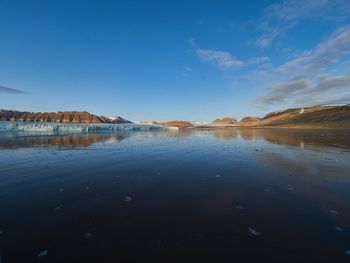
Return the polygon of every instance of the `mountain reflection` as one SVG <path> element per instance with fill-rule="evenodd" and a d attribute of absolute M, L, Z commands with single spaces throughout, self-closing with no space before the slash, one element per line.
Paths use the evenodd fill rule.
<path fill-rule="evenodd" d="M 67 147 L 71 148 L 80 147 L 88 147 L 97 143 L 117 143 L 130 136 L 139 136 L 144 138 L 167 137 L 173 137 L 204 136 L 211 135 L 220 140 L 264 140 L 271 143 L 276 144 L 295 146 L 300 148 L 325 147 L 350 148 L 350 130 L 315 130 L 293 129 L 220 129 L 206 130 L 188 129 L 176 132 L 172 131 L 166 132 L 136 132 L 100 133 L 68 134 L 58 134 L 18 133 L 4 133 L 0 134 L 0 149 L 26 148 L 33 147 Z"/>
<path fill-rule="evenodd" d="M 99 142 L 108 143 L 115 143 L 121 141 L 129 136 L 127 133 L 114 133 L 110 134 L 106 133 L 97 133 L 75 134 L 42 134 L 28 135 L 24 133 L 18 134 L 10 134 L 0 135 L 0 149 L 24 148 L 35 147 L 46 147 L 50 146 L 55 147 L 67 147 L 71 148 L 82 147 L 87 147 Z"/>
<path fill-rule="evenodd" d="M 274 144 L 278 144 L 296 146 L 301 148 L 318 147 L 335 147 L 346 148 L 350 147 L 350 130 L 318 130 L 314 129 L 310 130 L 300 129 L 235 129 L 233 130 L 214 130 L 212 131 L 215 137 L 225 139 L 234 139 L 241 138 L 245 140 L 258 140 L 263 139 Z"/>

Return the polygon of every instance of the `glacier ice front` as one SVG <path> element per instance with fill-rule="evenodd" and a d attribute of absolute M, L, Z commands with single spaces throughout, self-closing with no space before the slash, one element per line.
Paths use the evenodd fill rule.
<path fill-rule="evenodd" d="M 173 130 L 177 128 L 155 125 L 129 124 L 117 124 L 95 123 L 55 123 L 33 122 L 20 122 L 0 121 L 0 131 L 18 131 L 41 132 L 59 132 L 57 133 L 66 132 L 72 132 L 76 133 L 83 132 L 114 131 L 160 131 Z"/>

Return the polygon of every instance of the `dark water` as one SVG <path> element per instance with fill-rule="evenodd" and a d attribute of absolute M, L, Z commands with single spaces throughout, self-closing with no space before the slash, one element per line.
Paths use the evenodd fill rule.
<path fill-rule="evenodd" d="M 114 133 L 63 135 L 41 134 L 10 134 L 4 133 L 0 135 L 0 236 L 1 263 L 20 262 L 350 262 L 350 131 L 262 130 L 217 130 L 215 131 Z"/>

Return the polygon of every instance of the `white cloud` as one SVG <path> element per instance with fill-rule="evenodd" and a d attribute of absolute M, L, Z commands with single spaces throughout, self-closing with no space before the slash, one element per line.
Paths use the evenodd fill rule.
<path fill-rule="evenodd" d="M 207 62 L 211 64 L 216 66 L 222 70 L 226 70 L 239 68 L 243 66 L 244 64 L 243 62 L 234 58 L 229 52 L 223 51 L 204 49 L 196 49 L 196 52 L 198 56 L 203 62 Z"/>
<path fill-rule="evenodd" d="M 285 0 L 278 3 L 275 3 L 267 7 L 264 11 L 265 18 L 269 20 L 275 20 L 286 23 L 292 23 L 301 19 L 307 17 L 311 15 L 320 15 L 315 12 L 318 11 L 323 11 L 325 7 L 330 5 L 330 0 Z"/>
<path fill-rule="evenodd" d="M 275 39 L 287 31 L 296 26 L 302 21 L 312 18 L 323 19 L 336 19 L 347 20 L 350 13 L 350 1 L 346 0 L 285 0 L 283 1 L 272 4 L 265 8 L 262 19 L 259 24 L 259 28 L 262 34 L 257 38 L 256 43 L 259 47 L 264 48 L 270 46 Z M 337 12 L 337 16 L 331 15 Z"/>
<path fill-rule="evenodd" d="M 262 47 L 260 48 L 265 48 L 270 46 L 273 40 L 284 30 L 286 30 L 286 27 L 285 29 L 275 28 L 269 28 L 268 30 L 264 30 L 268 32 L 266 33 L 265 33 L 259 37 L 258 38 L 256 41 L 257 46 Z"/>

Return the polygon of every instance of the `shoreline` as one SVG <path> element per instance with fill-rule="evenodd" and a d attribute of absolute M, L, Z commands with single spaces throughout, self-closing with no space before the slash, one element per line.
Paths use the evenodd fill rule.
<path fill-rule="evenodd" d="M 340 130 L 350 130 L 350 127 L 334 127 L 314 126 L 306 126 L 302 125 L 304 126 L 235 126 L 237 127 L 228 126 L 224 127 L 224 126 L 219 127 L 203 126 L 191 127 L 185 128 L 183 129 L 188 129 L 207 130 L 223 130 L 242 129 L 307 129 L 305 130 L 311 129 L 315 129 Z"/>

